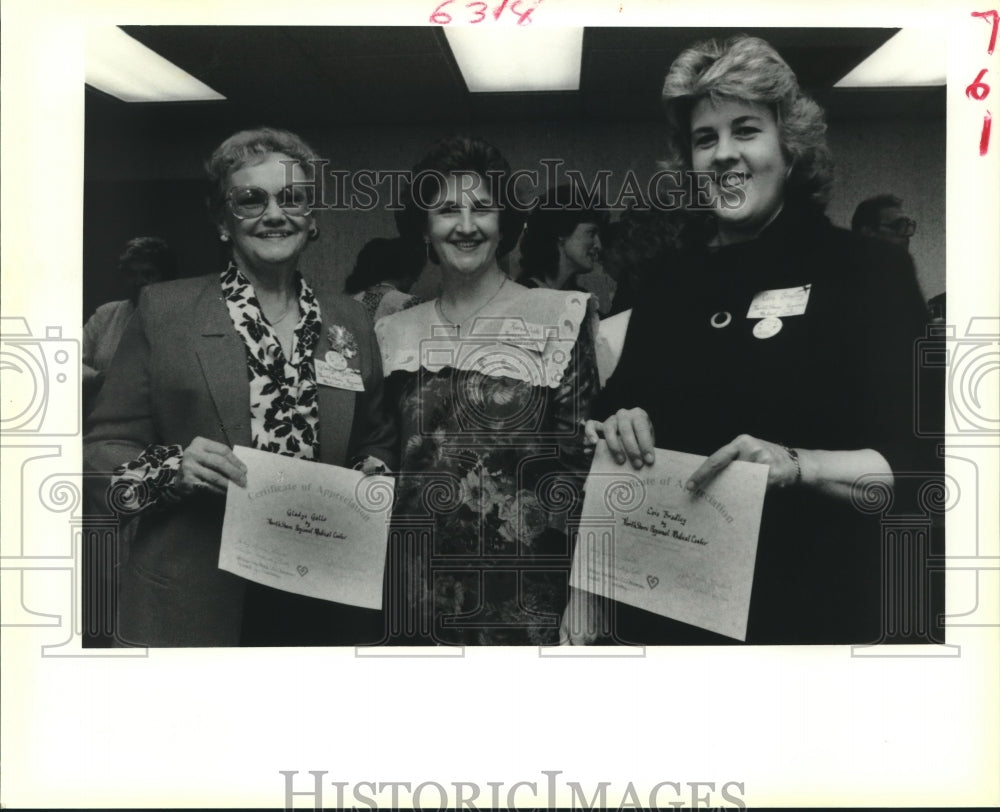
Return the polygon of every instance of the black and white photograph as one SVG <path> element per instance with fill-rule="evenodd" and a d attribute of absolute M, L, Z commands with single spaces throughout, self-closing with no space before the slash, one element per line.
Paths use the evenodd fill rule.
<path fill-rule="evenodd" d="M 305 5 L 280 11 L 259 3 L 135 10 L 113 2 L 48 16 L 4 3 L 3 385 L 3 556 L 5 806 L 24 807 L 522 808 L 981 805 L 1000 801 L 992 764 L 1000 753 L 995 676 L 1000 597 L 996 511 L 1000 375 L 996 151 L 991 135 L 997 11 L 893 4 L 808 12 L 772 2 L 757 11 L 536 0 Z M 24 204 L 23 187 L 61 191 L 46 215 Z M 44 777 L 55 769 L 73 778 L 60 788 Z"/>

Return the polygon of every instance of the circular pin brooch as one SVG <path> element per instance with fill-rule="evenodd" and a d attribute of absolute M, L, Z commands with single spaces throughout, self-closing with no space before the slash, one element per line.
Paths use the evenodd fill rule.
<path fill-rule="evenodd" d="M 754 336 L 759 339 L 766 339 L 772 337 L 782 330 L 783 324 L 780 318 L 772 316 L 761 320 L 754 326 L 753 331 Z"/>

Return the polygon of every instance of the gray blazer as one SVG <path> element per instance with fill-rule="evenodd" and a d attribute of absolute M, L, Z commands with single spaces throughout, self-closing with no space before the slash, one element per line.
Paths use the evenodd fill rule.
<path fill-rule="evenodd" d="M 109 474 L 114 468 L 139 456 L 149 444 L 189 444 L 197 435 L 230 445 L 252 445 L 246 347 L 234 328 L 221 293 L 218 274 L 145 287 L 88 422 L 84 440 L 84 462 L 87 472 Z M 230 646 L 239 644 L 246 581 L 217 567 L 225 500 L 217 496 L 195 495 L 167 508 L 154 508 L 142 514 L 125 563 L 119 568 L 118 635 L 123 642 L 151 646 Z M 364 393 L 318 385 L 320 462 L 346 466 L 355 456 L 374 455 L 394 469 L 397 461 L 396 430 L 383 409 L 383 376 L 377 343 L 364 307 L 348 297 L 319 297 L 323 328 L 315 351 L 320 358 L 330 349 L 327 327 L 336 324 L 348 328 L 357 339 Z M 108 478 L 87 476 L 92 511 L 108 513 Z"/>

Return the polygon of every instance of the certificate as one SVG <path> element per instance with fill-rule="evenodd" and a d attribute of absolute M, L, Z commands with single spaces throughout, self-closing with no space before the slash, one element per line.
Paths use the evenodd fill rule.
<path fill-rule="evenodd" d="M 768 472 L 768 466 L 735 460 L 698 492 L 686 491 L 685 482 L 706 457 L 657 449 L 655 464 L 638 470 L 616 464 L 603 441 L 598 445 L 587 483 L 571 577 L 572 586 L 740 640 L 745 640 L 759 529 Z"/>
<path fill-rule="evenodd" d="M 381 608 L 388 525 L 395 480 L 382 476 L 366 476 L 359 471 L 283 456 L 237 445 L 233 452 L 247 467 L 247 486 L 243 488 L 229 482 L 218 567 L 255 582 L 297 594 L 373 609 Z"/>

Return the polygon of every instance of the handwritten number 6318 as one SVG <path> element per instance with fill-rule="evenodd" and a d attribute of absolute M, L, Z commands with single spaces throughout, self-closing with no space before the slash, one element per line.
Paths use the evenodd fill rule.
<path fill-rule="evenodd" d="M 493 17 L 494 21 L 498 21 L 505 10 L 509 9 L 518 19 L 517 25 L 527 25 L 531 23 L 530 15 L 543 0 L 536 0 L 532 6 L 525 11 L 520 11 L 521 0 L 514 0 L 514 2 L 503 0 L 491 11 L 488 3 L 476 0 L 464 4 L 464 8 L 472 11 L 472 16 L 463 22 L 474 24 L 483 22 L 488 15 Z M 429 21 L 441 25 L 448 25 L 453 19 L 451 14 L 443 9 L 455 2 L 455 0 L 445 0 L 438 5 L 430 16 Z"/>

